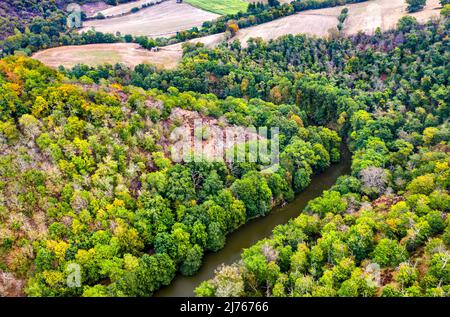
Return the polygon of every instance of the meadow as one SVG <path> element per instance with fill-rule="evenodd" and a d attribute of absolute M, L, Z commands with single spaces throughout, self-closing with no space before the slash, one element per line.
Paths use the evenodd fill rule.
<path fill-rule="evenodd" d="M 229 14 L 234 14 L 240 11 L 246 11 L 248 4 L 247 2 L 240 0 L 186 0 L 185 2 L 193 6 L 201 9 L 207 11 L 222 15 Z"/>

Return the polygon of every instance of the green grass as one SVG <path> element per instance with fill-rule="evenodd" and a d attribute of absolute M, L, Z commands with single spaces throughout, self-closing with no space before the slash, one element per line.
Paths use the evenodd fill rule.
<path fill-rule="evenodd" d="M 242 0 L 185 0 L 185 2 L 193 6 L 204 10 L 223 15 L 228 14 L 234 14 L 240 11 L 247 11 L 248 3 Z"/>

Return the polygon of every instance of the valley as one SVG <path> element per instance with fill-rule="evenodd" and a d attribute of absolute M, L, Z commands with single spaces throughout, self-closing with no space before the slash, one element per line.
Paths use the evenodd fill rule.
<path fill-rule="evenodd" d="M 450 297 L 450 0 L 296 0 L 292 2 L 242 0 L 214 1 L 190 0 L 165 1 L 143 8 L 148 2 L 121 0 L 73 0 L 87 11 L 67 10 L 68 0 L 17 0 L 0 3 L 0 296 L 6 304 L 15 302 L 8 297 L 28 297 L 15 303 L 25 307 L 46 297 L 56 297 L 59 304 L 45 298 L 55 312 L 70 309 L 68 297 L 142 297 L 147 309 L 163 308 L 167 313 L 186 311 L 211 312 L 232 304 L 231 312 L 300 311 L 309 304 L 319 307 L 356 301 L 359 315 L 372 308 L 370 297 Z M 102 302 L 112 308 L 136 309 L 134 300 L 128 308 L 121 299 Z M 161 297 L 194 297 L 206 299 L 173 299 L 169 305 Z M 79 29 L 81 20 L 96 25 Z"/>

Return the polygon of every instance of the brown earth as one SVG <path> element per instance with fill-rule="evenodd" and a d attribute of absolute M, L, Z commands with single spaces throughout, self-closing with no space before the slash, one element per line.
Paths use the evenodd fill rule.
<path fill-rule="evenodd" d="M 96 44 L 76 46 L 64 46 L 41 51 L 33 55 L 32 57 L 52 67 L 57 67 L 61 65 L 68 67 L 72 67 L 78 64 L 86 64 L 90 66 L 94 66 L 108 63 L 113 64 L 118 63 L 122 63 L 132 67 L 142 63 L 151 63 L 157 66 L 169 69 L 175 67 L 182 56 L 182 52 L 181 47 L 169 47 L 163 48 L 158 52 L 153 52 L 141 48 L 138 44 L 132 43 L 116 43 L 112 44 Z"/>
<path fill-rule="evenodd" d="M 105 33 L 114 33 L 119 32 L 122 34 L 129 34 L 138 36 L 143 35 L 151 37 L 155 37 L 170 36 L 174 35 L 179 31 L 201 26 L 203 22 L 216 19 L 219 15 L 196 8 L 184 3 L 178 5 L 174 0 L 170 0 L 147 8 L 142 9 L 136 13 L 117 17 L 100 20 L 93 20 L 84 22 L 83 27 L 79 32 L 84 32 L 93 29 Z"/>
<path fill-rule="evenodd" d="M 195 149 L 195 153 L 201 153 L 203 157 L 213 161 L 220 161 L 225 159 L 228 151 L 239 144 L 244 144 L 251 140 L 255 141 L 264 139 L 254 131 L 241 126 L 230 125 L 224 117 L 218 119 L 206 116 L 194 111 L 185 110 L 180 108 L 174 108 L 167 122 L 169 126 L 176 121 L 180 124 L 175 130 L 171 131 L 170 141 L 166 143 L 164 147 L 166 152 L 171 152 L 174 160 L 180 162 L 182 161 L 183 147 L 187 146 L 185 153 L 189 153 Z"/>

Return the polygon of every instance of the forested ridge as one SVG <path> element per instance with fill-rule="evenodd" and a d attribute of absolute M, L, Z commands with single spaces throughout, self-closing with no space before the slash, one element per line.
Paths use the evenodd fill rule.
<path fill-rule="evenodd" d="M 201 284 L 196 291 L 199 296 L 448 296 L 450 281 L 449 245 L 450 232 L 449 108 L 449 21 L 446 15 L 422 25 L 409 16 L 400 20 L 396 30 L 368 35 L 322 39 L 291 35 L 266 43 L 253 39 L 245 49 L 237 42 L 211 49 L 187 43 L 181 67 L 166 72 L 144 64 L 131 70 L 121 65 L 106 65 L 95 68 L 80 65 L 70 69 L 53 70 L 25 56 L 11 56 L 0 60 L 0 280 L 2 295 L 54 296 L 151 296 L 159 288 L 170 283 L 176 274 L 193 275 L 198 271 L 205 253 L 222 249 L 227 235 L 251 219 L 267 215 L 272 207 L 288 202 L 307 187 L 313 174 L 325 173 L 331 164 L 340 161 L 340 144 L 346 141 L 353 154 L 351 175 L 341 177 L 333 188 L 311 201 L 297 219 L 274 229 L 273 236 L 244 251 L 240 262 L 219 268 L 214 278 Z M 280 127 L 280 163 L 277 172 L 261 173 L 261 162 L 227 163 L 206 161 L 179 164 L 170 160 L 171 132 L 183 124 L 183 118 L 173 116 L 181 110 L 206 120 L 217 119 L 222 126 Z M 80 264 L 82 285 L 70 288 L 66 282 L 73 264 Z M 202 139 L 211 138 L 206 131 L 201 131 Z"/>
<path fill-rule="evenodd" d="M 299 218 L 275 229 L 272 237 L 243 252 L 241 263 L 220 268 L 213 280 L 203 283 L 197 290 L 197 295 L 205 296 L 448 296 L 450 275 L 448 266 L 449 222 L 447 215 L 449 207 L 448 188 L 449 95 L 448 90 L 449 67 L 448 18 L 444 15 L 440 21 L 431 21 L 422 25 L 410 17 L 401 19 L 396 30 L 371 36 L 361 34 L 348 38 L 315 39 L 304 36 L 287 36 L 267 43 L 257 40 L 250 41 L 248 48 L 242 48 L 238 42 L 215 49 L 186 45 L 184 58 L 180 67 L 172 71 L 160 71 L 145 65 L 139 66 L 127 76 L 116 76 L 124 69 L 76 67 L 69 72 L 70 76 L 89 78 L 96 81 L 106 78 L 115 81 L 131 83 L 147 88 L 156 87 L 162 89 L 173 86 L 183 90 L 192 90 L 215 94 L 221 97 L 232 96 L 247 98 L 258 97 L 279 104 L 297 104 L 306 114 L 306 122 L 330 125 L 338 130 L 353 152 L 352 175 L 340 179 L 334 188 L 310 203 Z"/>
<path fill-rule="evenodd" d="M 448 22 L 430 22 L 420 26 L 413 17 L 405 17 L 399 22 L 397 30 L 383 33 L 379 32 L 372 36 L 361 34 L 355 36 L 326 39 L 309 37 L 304 35 L 289 35 L 266 43 L 257 39 L 250 40 L 248 48 L 242 48 L 239 42 L 232 43 L 228 46 L 209 49 L 200 45 L 185 44 L 185 56 L 176 70 L 160 70 L 148 65 L 138 65 L 133 72 L 127 72 L 121 67 L 106 66 L 95 69 L 83 65 L 74 67 L 68 75 L 77 77 L 88 76 L 97 83 L 101 78 L 148 88 L 166 89 L 172 85 L 183 91 L 198 91 L 204 93 L 213 93 L 222 98 L 229 96 L 248 98 L 260 98 L 277 103 L 302 104 L 303 109 L 316 108 L 316 112 L 308 117 L 317 122 L 336 121 L 335 117 L 349 111 L 346 107 L 355 110 L 359 103 L 367 110 L 374 111 L 376 107 L 387 107 L 391 104 L 412 107 L 421 106 L 427 110 L 432 109 L 439 111 L 439 118 L 448 118 L 446 76 L 448 57 Z"/>

